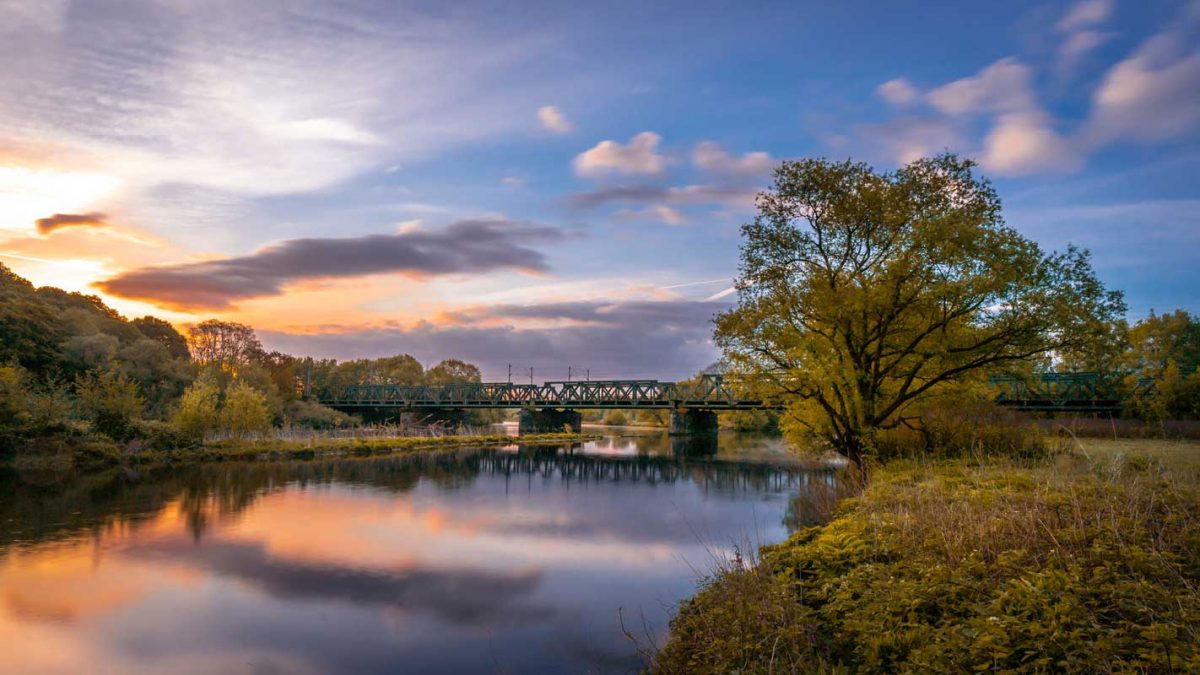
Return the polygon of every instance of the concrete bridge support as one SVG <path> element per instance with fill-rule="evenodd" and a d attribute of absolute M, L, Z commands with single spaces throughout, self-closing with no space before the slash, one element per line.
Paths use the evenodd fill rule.
<path fill-rule="evenodd" d="M 582 415 L 577 411 L 568 409 L 564 410 L 550 408 L 536 409 L 522 408 L 519 413 L 518 422 L 518 435 L 542 433 L 581 432 L 582 424 Z"/>
<path fill-rule="evenodd" d="M 710 410 L 696 409 L 671 409 L 669 420 L 669 435 L 717 434 L 718 429 L 718 421 L 716 412 Z"/>

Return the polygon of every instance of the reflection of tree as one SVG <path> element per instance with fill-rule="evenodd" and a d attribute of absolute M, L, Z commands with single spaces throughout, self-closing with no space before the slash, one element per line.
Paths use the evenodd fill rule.
<path fill-rule="evenodd" d="M 839 479 L 839 474 L 832 472 L 824 472 L 806 477 L 803 489 L 797 491 L 788 503 L 783 522 L 789 533 L 826 522 L 832 514 L 839 500 L 849 494 L 848 482 Z"/>
<path fill-rule="evenodd" d="M 670 443 L 665 434 L 629 437 L 639 448 L 638 455 L 591 455 L 574 452 L 568 447 L 532 447 L 514 453 L 489 450 L 470 450 L 405 455 L 379 458 L 351 458 L 297 462 L 219 463 L 134 470 L 113 469 L 96 472 L 67 471 L 53 476 L 19 474 L 11 470 L 0 470 L 0 546 L 21 542 L 35 542 L 100 531 L 115 521 L 132 527 L 159 514 L 169 503 L 178 502 L 192 536 L 198 541 L 215 524 L 236 518 L 264 495 L 296 483 L 301 486 L 343 484 L 358 485 L 390 493 L 408 493 L 424 480 L 446 491 L 465 489 L 482 476 L 528 475 L 574 482 L 632 481 L 653 484 L 691 481 L 708 492 L 736 494 L 748 491 L 805 492 L 805 486 L 821 484 L 827 472 L 809 471 L 792 465 L 767 462 L 747 462 L 709 454 L 669 453 Z M 796 513 L 806 514 L 812 509 L 796 507 Z M 642 453 L 642 448 L 664 449 Z"/>

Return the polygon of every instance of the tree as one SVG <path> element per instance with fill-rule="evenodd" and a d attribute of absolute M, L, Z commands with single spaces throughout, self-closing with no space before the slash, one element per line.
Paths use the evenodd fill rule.
<path fill-rule="evenodd" d="M 201 364 L 217 363 L 224 369 L 235 371 L 238 367 L 259 359 L 263 353 L 263 348 L 252 328 L 243 324 L 213 320 L 207 320 L 189 328 L 188 345 L 193 359 Z"/>
<path fill-rule="evenodd" d="M 892 173 L 879 173 L 863 163 L 810 160 L 784 162 L 775 172 L 773 189 L 758 196 L 758 216 L 743 228 L 737 307 L 716 317 L 715 339 L 744 384 L 787 404 L 786 431 L 821 435 L 864 470 L 877 430 L 921 423 L 911 405 L 952 384 L 1035 356 L 1080 348 L 1103 323 L 1115 321 L 1125 310 L 1121 293 L 1106 291 L 1093 272 L 1087 252 L 1070 248 L 1064 253 L 1043 253 L 1038 245 L 1004 224 L 999 197 L 988 182 L 973 175 L 973 163 L 949 154 L 914 162 Z"/>
<path fill-rule="evenodd" d="M 449 359 L 441 362 L 425 373 L 425 380 L 428 385 L 441 385 L 459 383 L 476 383 L 481 382 L 481 371 L 477 366 L 457 359 Z"/>
<path fill-rule="evenodd" d="M 246 382 L 238 381 L 229 386 L 226 392 L 224 405 L 221 412 L 222 426 L 236 436 L 242 436 L 250 432 L 266 431 L 270 426 L 271 417 L 265 396 Z"/>
<path fill-rule="evenodd" d="M 218 411 L 220 387 L 215 377 L 200 377 L 185 390 L 170 420 L 182 433 L 195 440 L 202 440 L 206 432 L 216 428 L 220 422 Z"/>
<path fill-rule="evenodd" d="M 1177 310 L 1173 313 L 1158 315 L 1153 312 L 1129 330 L 1129 349 L 1125 356 L 1126 388 L 1132 394 L 1131 411 L 1139 418 L 1154 421 L 1200 417 L 1200 320 L 1183 310 Z"/>
<path fill-rule="evenodd" d="M 170 323 L 152 316 L 144 316 L 133 320 L 130 322 L 140 331 L 142 335 L 163 345 L 167 350 L 170 356 L 175 359 L 190 359 L 190 353 L 187 341 Z"/>
<path fill-rule="evenodd" d="M 116 440 L 126 440 L 132 431 L 133 423 L 142 413 L 144 402 L 138 390 L 137 384 L 112 367 L 97 373 L 81 376 L 76 379 L 76 391 L 83 413 L 91 420 L 93 429 Z"/>

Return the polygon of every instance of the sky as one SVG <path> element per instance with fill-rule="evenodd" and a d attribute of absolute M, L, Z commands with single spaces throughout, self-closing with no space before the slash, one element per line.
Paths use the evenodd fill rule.
<path fill-rule="evenodd" d="M 181 326 L 211 318 L 248 323 L 271 350 L 341 359 L 411 353 L 429 367 L 445 357 L 476 362 L 487 380 L 528 379 L 590 377 L 682 379 L 715 360 L 710 318 L 733 303 L 741 224 L 754 217 L 754 198 L 780 160 L 806 157 L 853 158 L 886 170 L 947 150 L 975 158 L 1002 198 L 1006 222 L 1052 251 L 1073 244 L 1089 249 L 1103 282 L 1126 293 L 1131 319 L 1177 308 L 1200 309 L 1200 2 L 1105 0 L 985 3 L 764 2 L 412 3 L 381 0 L 0 0 L 0 262 L 36 283 L 96 294 L 127 316 L 154 314 Z"/>

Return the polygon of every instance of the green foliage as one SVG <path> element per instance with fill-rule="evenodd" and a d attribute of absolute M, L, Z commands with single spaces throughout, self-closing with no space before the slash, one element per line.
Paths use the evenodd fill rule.
<path fill-rule="evenodd" d="M 93 430 L 119 441 L 128 440 L 133 430 L 133 422 L 140 417 L 144 406 L 144 400 L 139 392 L 137 384 L 122 373 L 110 368 L 96 373 L 80 376 L 75 380 L 75 389 L 81 411 L 91 421 Z"/>
<path fill-rule="evenodd" d="M 161 344 L 167 351 L 171 358 L 182 360 L 190 360 L 190 354 L 186 340 L 170 323 L 152 316 L 145 316 L 131 321 L 132 325 L 137 328 L 142 335 Z"/>
<path fill-rule="evenodd" d="M 481 372 L 477 366 L 457 359 L 449 359 L 441 362 L 424 373 L 424 381 L 431 385 L 441 385 L 459 383 L 474 383 L 481 382 Z"/>
<path fill-rule="evenodd" d="M 785 431 L 821 436 L 858 463 L 874 451 L 874 432 L 901 424 L 919 400 L 974 374 L 1081 346 L 1125 311 L 1120 294 L 1107 292 L 1095 276 L 1085 251 L 1045 254 L 1037 244 L 1003 223 L 999 199 L 991 185 L 973 174 L 973 163 L 951 155 L 916 161 L 893 173 L 879 173 L 864 164 L 810 160 L 783 163 L 776 173 L 773 189 L 759 197 L 759 216 L 743 228 L 738 307 L 717 317 L 716 339 L 742 385 L 789 404 Z"/>
<path fill-rule="evenodd" d="M 1137 418 L 1158 423 L 1168 419 L 1200 419 L 1200 320 L 1181 310 L 1169 314 L 1157 315 L 1153 313 L 1129 330 L 1130 347 L 1124 358 L 1126 377 L 1126 391 L 1133 393 L 1128 412 Z M 1144 386 L 1143 382 L 1148 380 L 1151 386 Z"/>
<path fill-rule="evenodd" d="M 25 429 L 33 418 L 29 411 L 32 397 L 26 388 L 24 371 L 18 366 L 0 366 L 0 433 L 11 433 Z"/>
<path fill-rule="evenodd" d="M 1121 471 L 1062 457 L 1056 464 L 894 464 L 880 470 L 862 497 L 848 501 L 833 522 L 799 531 L 783 544 L 764 548 L 762 565 L 754 571 L 725 571 L 683 608 L 672 624 L 672 639 L 654 664 L 659 673 L 813 671 L 947 673 L 970 672 L 1196 672 L 1200 665 L 1200 498 L 1195 484 L 1181 483 L 1149 462 L 1126 464 Z M 786 587 L 790 603 L 775 596 Z"/>
<path fill-rule="evenodd" d="M 237 437 L 243 437 L 249 433 L 266 431 L 270 427 L 271 417 L 266 396 L 246 382 L 237 381 L 226 390 L 224 403 L 221 410 L 220 419 L 222 427 Z"/>
<path fill-rule="evenodd" d="M 216 429 L 220 421 L 218 411 L 221 391 L 219 385 L 213 376 L 199 378 L 185 390 L 171 418 L 172 424 L 190 441 L 202 441 L 206 432 Z"/>

